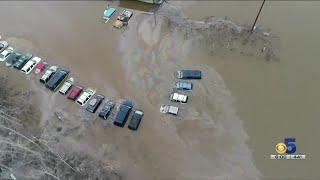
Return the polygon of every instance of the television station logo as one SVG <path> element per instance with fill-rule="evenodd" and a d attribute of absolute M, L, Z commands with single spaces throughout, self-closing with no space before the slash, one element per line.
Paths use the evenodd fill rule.
<path fill-rule="evenodd" d="M 284 142 L 280 142 L 276 144 L 275 149 L 275 151 L 278 153 L 270 155 L 270 159 L 275 160 L 301 160 L 306 159 L 306 155 L 304 154 L 296 154 L 297 149 L 296 142 L 295 144 L 296 140 L 295 138 L 284 138 Z"/>

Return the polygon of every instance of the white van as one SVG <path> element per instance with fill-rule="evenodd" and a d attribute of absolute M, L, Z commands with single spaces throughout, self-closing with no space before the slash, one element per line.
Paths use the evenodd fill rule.
<path fill-rule="evenodd" d="M 65 95 L 66 95 L 73 85 L 74 84 L 74 80 L 72 77 L 70 78 L 66 81 L 65 82 L 62 86 L 59 91 L 60 94 Z"/>
<path fill-rule="evenodd" d="M 167 114 L 178 115 L 179 108 L 175 106 L 167 105 L 161 105 L 160 110 L 161 113 Z"/>
<path fill-rule="evenodd" d="M 23 73 L 28 74 L 32 71 L 41 60 L 41 58 L 37 57 L 33 57 L 32 59 L 27 62 L 21 70 Z"/>
<path fill-rule="evenodd" d="M 187 103 L 188 97 L 187 95 L 176 93 L 172 93 L 169 98 L 171 101 L 176 102 Z"/>
<path fill-rule="evenodd" d="M 84 106 L 91 97 L 95 94 L 96 90 L 90 89 L 92 88 L 87 88 L 80 96 L 77 100 L 76 103 L 82 106 Z"/>
<path fill-rule="evenodd" d="M 1 52 L 0 57 L 0 61 L 3 62 L 4 61 L 13 53 L 14 49 L 13 47 L 9 46 L 9 47 L 5 49 L 5 50 Z"/>

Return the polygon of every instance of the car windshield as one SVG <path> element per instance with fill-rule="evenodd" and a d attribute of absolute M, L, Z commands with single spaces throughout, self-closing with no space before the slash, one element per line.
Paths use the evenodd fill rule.
<path fill-rule="evenodd" d="M 103 112 L 108 112 L 110 108 L 111 107 L 107 106 L 103 108 L 102 111 Z"/>

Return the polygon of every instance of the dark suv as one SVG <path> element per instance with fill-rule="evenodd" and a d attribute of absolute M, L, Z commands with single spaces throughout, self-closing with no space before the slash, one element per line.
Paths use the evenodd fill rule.
<path fill-rule="evenodd" d="M 69 71 L 61 68 L 60 67 L 49 80 L 46 84 L 46 87 L 51 90 L 54 91 L 55 91 L 60 84 L 66 79 L 69 73 Z"/>
<path fill-rule="evenodd" d="M 137 130 L 139 126 L 141 121 L 144 114 L 142 110 L 135 110 L 135 111 L 129 123 L 128 128 L 132 130 Z"/>
<path fill-rule="evenodd" d="M 203 78 L 201 76 L 201 71 L 197 70 L 180 70 L 182 71 L 177 71 L 177 78 L 180 79 L 199 79 Z"/>
<path fill-rule="evenodd" d="M 125 124 L 128 117 L 130 113 L 132 108 L 133 108 L 133 103 L 131 101 L 127 100 L 125 101 L 121 104 L 121 105 L 119 110 L 117 114 L 114 123 L 113 121 L 114 125 L 120 126 L 118 127 L 123 127 Z"/>
<path fill-rule="evenodd" d="M 21 70 L 23 67 L 33 56 L 31 53 L 26 53 L 26 54 L 20 57 L 19 60 L 14 63 L 14 68 L 19 69 L 17 70 Z"/>
<path fill-rule="evenodd" d="M 93 98 L 91 98 L 90 102 L 89 100 L 89 104 L 86 108 L 86 110 L 92 113 L 95 113 L 98 108 L 102 102 L 105 98 L 105 96 L 100 94 L 96 94 L 96 96 L 95 94 Z"/>

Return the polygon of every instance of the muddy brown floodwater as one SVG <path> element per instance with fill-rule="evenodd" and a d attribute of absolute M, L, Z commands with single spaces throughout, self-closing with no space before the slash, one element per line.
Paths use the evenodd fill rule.
<path fill-rule="evenodd" d="M 270 162 L 269 155 L 274 153 L 273 147 L 276 142 L 287 136 L 294 136 L 300 141 L 306 141 L 311 137 L 309 133 L 303 136 L 303 132 L 293 125 L 297 132 L 290 129 L 291 125 L 286 128 L 279 128 L 272 134 L 272 124 L 278 123 L 282 126 L 291 121 L 300 125 L 305 109 L 301 108 L 301 114 L 293 113 L 301 118 L 293 118 L 292 111 L 299 109 L 293 97 L 297 97 L 308 106 L 313 106 L 311 98 L 316 93 L 308 80 L 306 85 L 298 84 L 308 88 L 308 100 L 304 101 L 303 95 L 295 96 L 305 91 L 302 87 L 295 87 L 296 81 L 290 74 L 297 68 L 308 69 L 306 65 L 301 66 L 288 63 L 289 54 L 281 54 L 280 62 L 267 62 L 262 58 L 229 51 L 224 51 L 213 54 L 207 51 L 196 37 L 185 37 L 179 28 L 170 27 L 164 18 L 158 17 L 156 26 L 152 17 L 136 10 L 127 30 L 123 31 L 112 28 L 111 22 L 104 24 L 100 18 L 107 2 L 88 1 L 74 2 L 55 2 L 45 1 L 7 2 L 1 1 L 0 6 L 0 29 L 2 37 L 19 50 L 23 52 L 30 51 L 54 65 L 70 69 L 76 83 L 83 86 L 95 88 L 109 99 L 115 99 L 118 103 L 124 99 L 131 99 L 135 104 L 135 108 L 144 109 L 145 115 L 138 132 L 134 132 L 113 126 L 111 120 L 103 121 L 96 116 L 86 113 L 84 109 L 57 93 L 50 92 L 38 83 L 39 76 L 31 75 L 26 78 L 37 95 L 39 106 L 42 112 L 41 125 L 58 128 L 61 124 L 55 124 L 51 119 L 55 118 L 55 112 L 61 113 L 66 120 L 62 128 L 71 130 L 65 134 L 64 142 L 73 148 L 88 153 L 94 157 L 108 162 L 127 179 L 246 179 L 303 177 L 311 174 L 314 178 L 318 177 L 314 167 L 316 159 L 297 162 Z M 252 20 L 246 20 L 247 15 L 256 11 L 257 2 L 235 2 L 231 4 L 220 2 L 198 2 L 198 8 L 190 10 L 190 6 L 195 2 L 173 2 L 172 3 L 193 19 L 197 20 L 210 16 L 229 16 L 241 24 L 245 24 Z M 178 117 L 164 115 L 159 113 L 160 104 L 171 104 L 167 98 L 176 80 L 172 73 L 180 69 L 200 69 L 203 73 L 203 80 L 194 82 L 194 91 L 186 93 L 191 97 L 188 104 L 178 105 L 181 109 Z M 267 18 L 261 20 L 267 28 L 272 27 L 276 34 L 287 44 L 290 38 L 282 33 L 282 26 L 270 20 L 270 4 L 266 9 Z M 300 153 L 312 153 L 311 144 L 299 141 Z M 310 128 L 314 123 L 310 121 L 317 115 L 312 109 L 309 113 L 305 128 Z M 277 169 L 281 164 L 295 169 L 292 173 L 289 168 L 284 171 Z M 46 128 L 47 135 L 58 136 L 60 133 Z M 298 79 L 306 80 L 310 73 L 306 72 Z M 287 8 L 285 3 L 279 9 L 272 3 L 276 13 L 282 8 Z M 303 4 L 295 4 L 291 10 L 300 5 L 305 8 L 310 6 Z M 306 165 L 307 170 L 302 170 L 302 165 Z M 281 72 L 283 67 L 288 72 Z M 290 109 L 285 106 L 295 106 Z M 296 174 L 299 169 L 302 173 Z"/>

